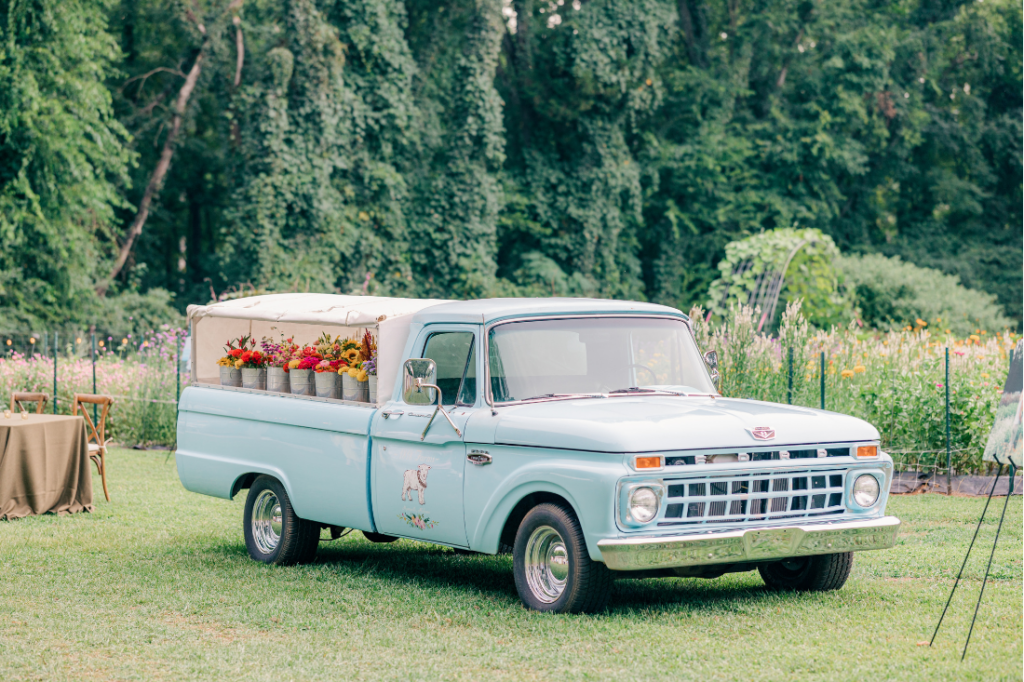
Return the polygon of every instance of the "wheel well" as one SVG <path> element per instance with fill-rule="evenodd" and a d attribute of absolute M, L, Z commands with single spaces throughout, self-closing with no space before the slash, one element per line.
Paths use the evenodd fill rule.
<path fill-rule="evenodd" d="M 243 489 L 248 489 L 260 474 L 256 473 L 247 473 L 237 478 L 232 487 L 230 493 L 230 498 L 232 499 Z"/>
<path fill-rule="evenodd" d="M 575 514 L 575 509 L 565 498 L 555 493 L 541 491 L 528 494 L 515 505 L 506 521 L 500 536 L 499 546 L 513 547 L 517 531 L 520 524 L 528 512 L 537 505 L 545 503 L 553 503 L 567 508 Z"/>

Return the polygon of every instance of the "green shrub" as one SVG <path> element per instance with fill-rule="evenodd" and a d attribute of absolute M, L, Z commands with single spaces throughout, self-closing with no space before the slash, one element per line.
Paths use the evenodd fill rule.
<path fill-rule="evenodd" d="M 941 331 L 948 330 L 962 337 L 981 329 L 993 332 L 1017 328 L 1011 319 L 1005 316 L 994 295 L 963 287 L 957 277 L 902 261 L 899 257 L 887 257 L 876 254 L 840 257 L 836 264 L 849 293 L 860 310 L 864 324 L 869 327 L 887 330 L 918 326 L 917 320 L 921 319 Z"/>

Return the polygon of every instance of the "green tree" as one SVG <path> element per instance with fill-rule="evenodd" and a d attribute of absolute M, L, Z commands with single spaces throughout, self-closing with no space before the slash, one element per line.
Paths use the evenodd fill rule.
<path fill-rule="evenodd" d="M 120 56 L 116 43 L 106 30 L 106 4 L 84 0 L 42 0 L 26 3 L 0 1 L 0 319 L 7 328 L 59 327 L 88 321 L 99 305 L 93 289 L 98 270 L 109 256 L 117 226 L 116 209 L 126 206 L 122 193 L 133 157 L 127 148 L 127 130 L 112 116 L 111 95 L 103 82 L 114 73 Z"/>

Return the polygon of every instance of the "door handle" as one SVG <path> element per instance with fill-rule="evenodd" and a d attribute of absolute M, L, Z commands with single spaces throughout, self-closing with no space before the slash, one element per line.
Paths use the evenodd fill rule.
<path fill-rule="evenodd" d="M 392 416 L 398 417 L 404 414 L 404 411 L 400 410 L 389 410 L 381 412 L 384 419 L 387 419 Z"/>
<path fill-rule="evenodd" d="M 483 466 L 492 463 L 493 460 L 491 455 L 485 451 L 474 450 L 467 456 L 467 460 L 472 464 L 479 466 Z"/>

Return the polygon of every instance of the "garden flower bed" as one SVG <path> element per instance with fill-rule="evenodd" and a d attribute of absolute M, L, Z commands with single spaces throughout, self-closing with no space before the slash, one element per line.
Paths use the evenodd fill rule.
<path fill-rule="evenodd" d="M 814 407 L 821 407 L 822 383 L 821 356 L 824 352 L 824 408 L 860 417 L 875 425 L 880 433 L 883 447 L 899 465 L 928 467 L 946 465 L 946 348 L 950 351 L 949 382 L 951 446 L 955 471 L 975 472 L 987 469 L 981 460 L 1009 367 L 1009 357 L 1018 337 L 1011 333 L 995 333 L 980 329 L 966 338 L 958 338 L 941 327 L 941 320 L 918 320 L 916 325 L 889 333 L 856 328 L 817 330 L 809 326 L 796 304 L 787 309 L 777 334 L 771 336 L 757 331 L 760 312 L 746 307 L 734 309 L 729 319 L 710 323 L 700 307 L 690 310 L 700 348 L 718 351 L 723 395 Z"/>

